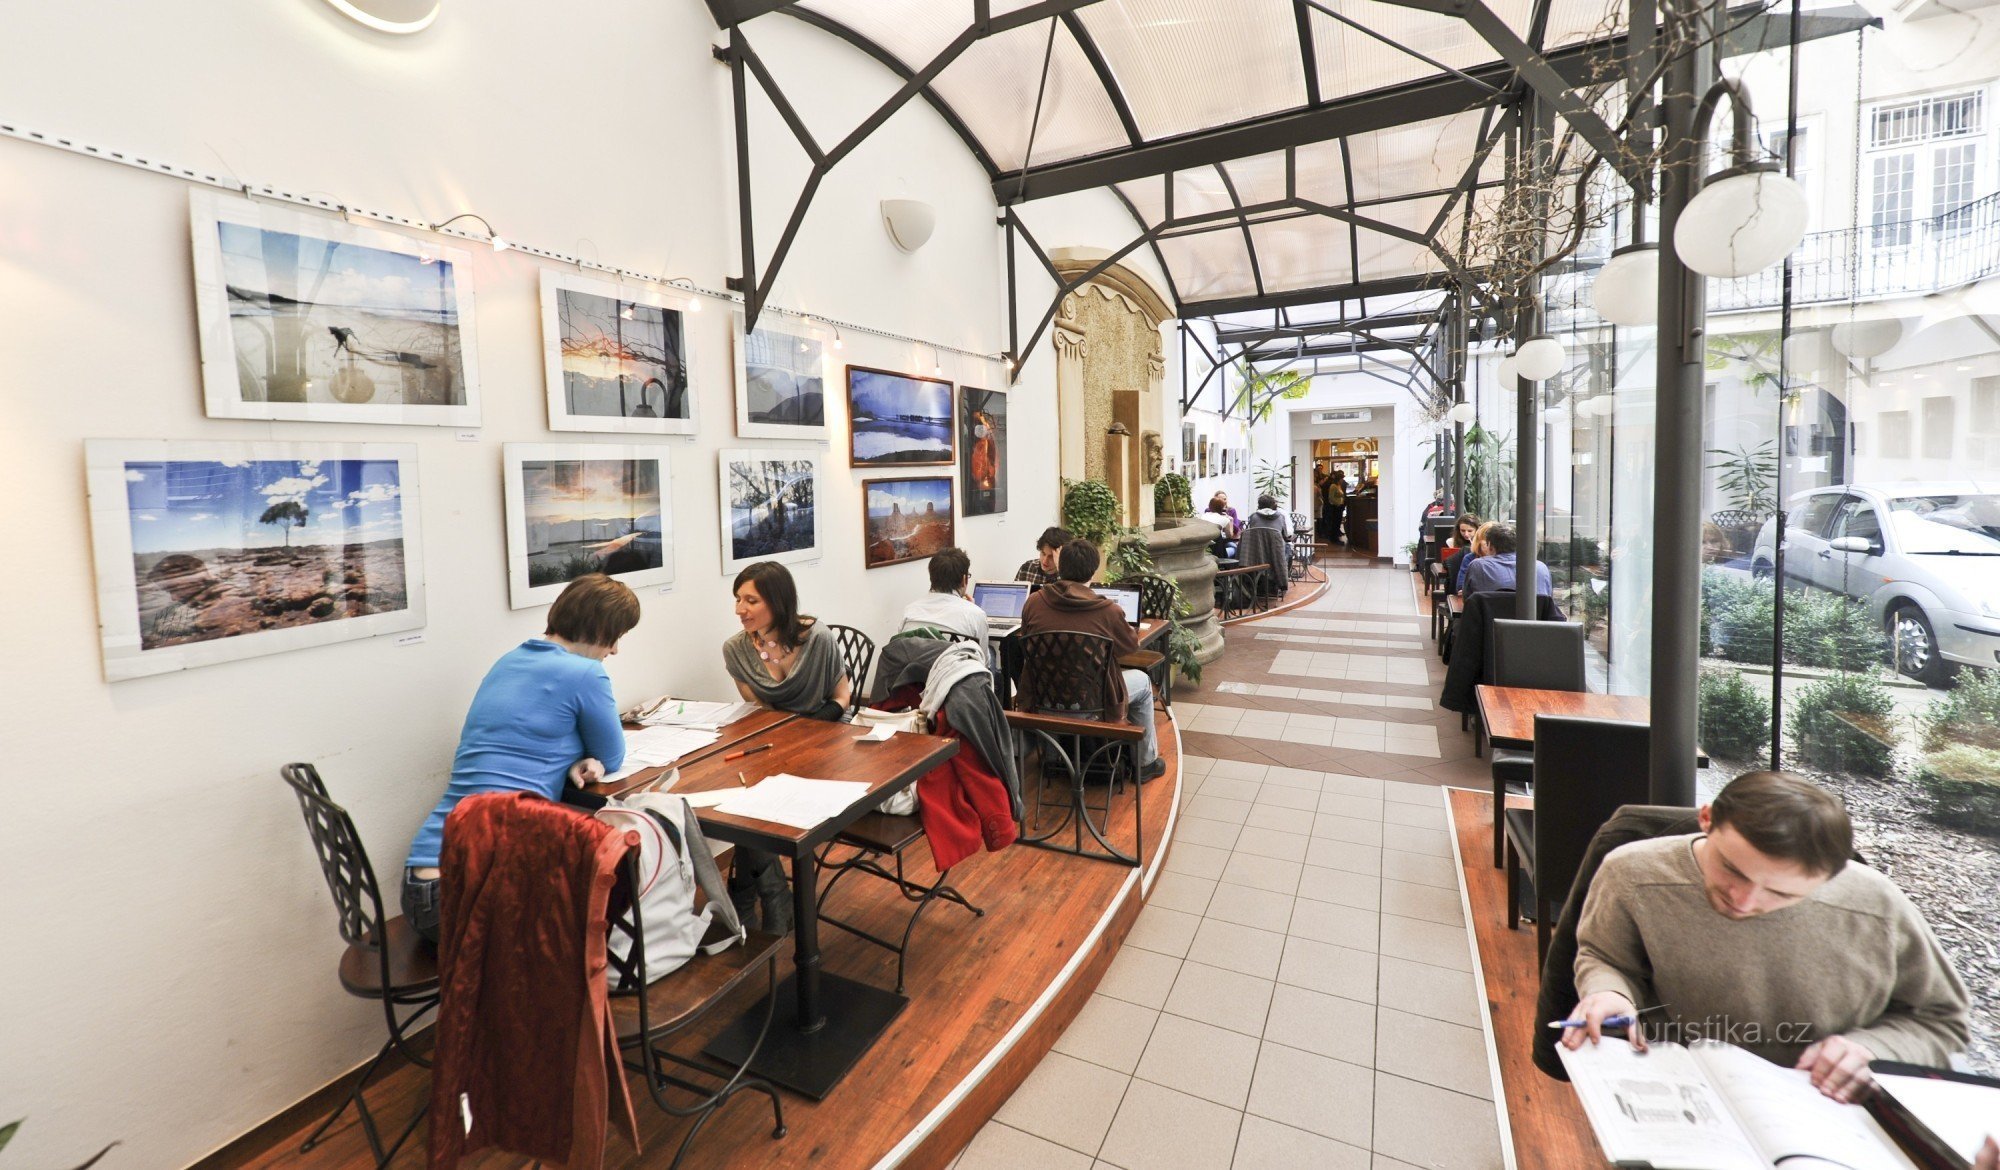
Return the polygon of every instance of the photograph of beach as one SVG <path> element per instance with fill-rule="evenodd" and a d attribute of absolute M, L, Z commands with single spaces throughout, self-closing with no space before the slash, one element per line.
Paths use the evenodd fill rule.
<path fill-rule="evenodd" d="M 396 460 L 129 461 L 123 465 L 137 603 L 139 644 L 142 651 L 401 610 L 408 606 L 399 466 Z"/>
<path fill-rule="evenodd" d="M 560 393 L 551 397 L 551 430 L 641 430 L 662 433 L 691 432 L 692 411 L 684 314 L 676 308 L 620 297 L 616 286 L 545 271 L 543 297 L 552 300 L 556 353 L 552 375 L 559 378 Z M 680 427 L 646 424 L 679 421 Z"/>
<path fill-rule="evenodd" d="M 849 365 L 847 369 L 849 396 L 852 463 L 855 467 L 952 464 L 954 448 L 953 386 L 950 382 Z"/>
<path fill-rule="evenodd" d="M 658 459 L 594 459 L 522 460 L 520 470 L 525 556 L 529 584 L 535 586 L 562 585 L 591 572 L 620 576 L 664 568 L 661 473 Z"/>
<path fill-rule="evenodd" d="M 720 453 L 724 573 L 734 573 L 743 565 L 757 560 L 800 561 L 820 557 L 816 516 L 818 460 L 793 450 L 726 450 Z"/>
<path fill-rule="evenodd" d="M 745 335 L 743 315 L 736 316 L 738 434 L 747 437 L 821 439 L 826 437 L 825 394 L 826 346 L 816 327 L 768 313 L 760 319 L 759 327 Z"/>
<path fill-rule="evenodd" d="M 1007 396 L 1005 392 L 960 386 L 958 422 L 960 431 L 958 443 L 964 514 L 970 517 L 996 514 L 1007 511 Z"/>
<path fill-rule="evenodd" d="M 953 514 L 952 481 L 948 476 L 918 478 L 870 480 L 863 481 L 865 528 L 865 567 L 870 569 L 923 559 L 955 544 L 955 526 Z"/>

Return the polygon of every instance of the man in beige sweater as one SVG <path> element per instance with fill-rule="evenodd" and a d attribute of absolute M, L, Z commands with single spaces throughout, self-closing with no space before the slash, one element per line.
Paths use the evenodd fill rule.
<path fill-rule="evenodd" d="M 1643 1015 L 1655 1040 L 1717 1039 L 1810 1072 L 1813 1083 L 1834 1100 L 1853 1101 L 1869 1083 L 1868 1062 L 1877 1058 L 1940 1066 L 1968 1044 L 1968 993 L 1918 911 L 1888 878 L 1851 858 L 1852 824 L 1838 800 L 1805 779 L 1780 771 L 1740 775 L 1697 814 L 1702 833 L 1630 843 L 1609 854 L 1591 884 L 1580 921 L 1575 974 L 1580 1002 L 1562 1042 L 1572 1049 L 1598 1040 L 1607 1017 Z M 1634 1047 L 1645 1048 L 1637 1027 L 1629 1030 Z"/>

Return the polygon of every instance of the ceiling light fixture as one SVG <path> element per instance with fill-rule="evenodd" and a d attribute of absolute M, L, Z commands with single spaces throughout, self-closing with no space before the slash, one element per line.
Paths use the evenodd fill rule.
<path fill-rule="evenodd" d="M 1702 157 L 1715 107 L 1723 96 L 1731 98 L 1732 120 L 1731 166 L 1707 178 L 1680 214 L 1674 233 L 1675 250 L 1688 268 L 1704 276 L 1731 280 L 1759 272 L 1785 258 L 1803 238 L 1809 211 L 1803 188 L 1772 160 L 1756 156 L 1753 110 L 1740 83 L 1729 78 L 1717 82 L 1702 99 L 1695 118 L 1695 157 Z"/>
<path fill-rule="evenodd" d="M 338 12 L 371 29 L 389 34 L 406 35 L 423 31 L 434 23 L 441 8 L 442 0 L 326 0 Z"/>

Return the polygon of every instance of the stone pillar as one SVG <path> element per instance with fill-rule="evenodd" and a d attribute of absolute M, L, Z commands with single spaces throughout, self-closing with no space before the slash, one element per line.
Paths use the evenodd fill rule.
<path fill-rule="evenodd" d="M 1129 527 L 1137 523 L 1136 514 L 1128 485 L 1133 476 L 1132 435 L 1121 421 L 1114 421 L 1103 436 L 1104 479 L 1118 498 L 1120 507 L 1119 524 Z"/>
<path fill-rule="evenodd" d="M 1084 365 L 1087 352 L 1085 334 L 1075 321 L 1075 293 L 1064 299 L 1051 334 L 1057 362 L 1057 405 L 1059 452 L 1059 474 L 1068 480 L 1088 479 L 1087 438 L 1085 428 L 1079 424 L 1085 417 L 1085 378 Z"/>
<path fill-rule="evenodd" d="M 1204 664 L 1214 661 L 1224 650 L 1223 636 L 1214 608 L 1214 584 L 1217 564 L 1207 549 L 1218 532 L 1213 524 L 1192 518 L 1158 520 L 1147 533 L 1147 544 L 1159 573 L 1176 581 L 1190 604 L 1192 613 L 1182 622 L 1199 640 L 1198 661 Z"/>

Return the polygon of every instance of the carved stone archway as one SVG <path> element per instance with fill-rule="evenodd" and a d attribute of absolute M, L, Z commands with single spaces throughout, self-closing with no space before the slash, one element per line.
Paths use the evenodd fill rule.
<path fill-rule="evenodd" d="M 1147 460 L 1148 436 L 1156 447 L 1163 431 L 1164 407 L 1162 388 L 1164 361 L 1159 328 L 1174 312 L 1143 275 L 1115 263 L 1061 300 L 1052 332 L 1057 361 L 1060 474 L 1071 479 L 1100 479 L 1109 484 L 1121 502 L 1125 524 L 1149 524 L 1153 516 L 1151 484 L 1158 471 Z M 1101 263 L 1109 254 L 1097 249 L 1070 248 L 1054 251 L 1050 260 L 1064 280 L 1074 279 Z"/>

